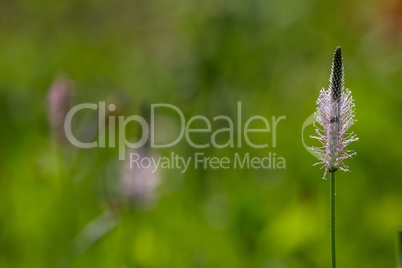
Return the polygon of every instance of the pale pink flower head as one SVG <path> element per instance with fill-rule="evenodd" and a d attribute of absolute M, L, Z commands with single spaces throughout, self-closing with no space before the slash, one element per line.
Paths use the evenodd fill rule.
<path fill-rule="evenodd" d="M 151 153 L 149 148 L 141 148 L 136 150 L 131 149 L 123 164 L 123 171 L 121 185 L 121 189 L 124 196 L 133 204 L 142 208 L 150 208 L 156 200 L 156 189 L 160 182 L 159 172 L 158 172 L 157 168 L 151 160 L 149 165 L 143 165 L 139 162 L 135 163 L 131 163 L 130 158 L 130 154 L 136 154 L 139 159 L 145 158 L 150 159 L 154 157 Z"/>
<path fill-rule="evenodd" d="M 72 104 L 74 95 L 73 88 L 73 84 L 71 80 L 64 76 L 60 76 L 55 79 L 50 87 L 47 98 L 48 98 L 48 115 L 51 129 L 53 137 L 60 143 L 65 143 L 67 140 L 64 129 L 64 124 L 65 118 Z"/>
<path fill-rule="evenodd" d="M 349 89 L 344 89 L 344 75 L 342 54 L 341 47 L 337 47 L 334 54 L 330 79 L 330 84 L 328 90 L 322 89 L 317 102 L 317 110 L 315 114 L 316 120 L 315 126 L 317 135 L 311 137 L 320 141 L 323 147 L 312 147 L 313 150 L 319 154 L 321 160 L 318 164 L 322 164 L 322 167 L 325 168 L 324 179 L 327 172 L 333 172 L 339 169 L 344 171 L 348 171 L 348 167 L 342 162 L 346 159 L 351 157 L 356 154 L 346 148 L 351 142 L 359 140 L 354 133 L 346 133 L 355 122 L 355 109 L 354 100 Z"/>

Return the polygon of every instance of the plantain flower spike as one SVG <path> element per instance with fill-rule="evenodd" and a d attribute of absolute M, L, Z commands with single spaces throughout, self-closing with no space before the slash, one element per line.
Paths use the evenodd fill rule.
<path fill-rule="evenodd" d="M 55 79 L 50 87 L 47 98 L 48 98 L 48 116 L 53 137 L 57 141 L 63 144 L 66 143 L 67 139 L 65 135 L 64 126 L 64 121 L 67 114 L 72 104 L 74 95 L 73 86 L 73 82 L 65 76 L 60 76 Z"/>
<path fill-rule="evenodd" d="M 346 148 L 351 142 L 359 140 L 354 133 L 346 133 L 355 122 L 355 109 L 354 100 L 349 89 L 344 89 L 344 73 L 341 47 L 337 47 L 334 54 L 329 86 L 328 90 L 322 89 L 317 102 L 317 110 L 315 114 L 316 121 L 314 125 L 316 129 L 317 136 L 311 136 L 320 141 L 322 147 L 311 147 L 319 156 L 321 161 L 314 165 L 321 164 L 325 170 L 323 180 L 328 172 L 334 172 L 339 169 L 343 171 L 349 171 L 347 166 L 343 162 L 345 159 L 350 158 L 357 153 Z"/>

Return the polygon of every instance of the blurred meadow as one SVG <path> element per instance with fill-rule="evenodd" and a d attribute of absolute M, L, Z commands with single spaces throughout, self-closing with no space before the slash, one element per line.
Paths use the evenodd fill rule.
<path fill-rule="evenodd" d="M 329 267 L 329 181 L 322 180 L 323 170 L 313 165 L 317 160 L 305 150 L 302 141 L 302 124 L 316 109 L 316 100 L 322 87 L 327 88 L 333 52 L 336 46 L 342 46 L 345 70 L 345 86 L 351 90 L 355 101 L 357 122 L 352 128 L 360 140 L 349 145 L 358 155 L 346 161 L 352 172 L 337 172 L 337 234 L 338 266 L 344 268 L 397 267 L 397 232 L 402 223 L 402 181 L 399 169 L 402 160 L 402 1 L 342 0 L 333 2 L 313 0 L 267 1 L 263 0 L 151 1 L 62 0 L 52 1 L 2 0 L 0 7 L 0 267 L 139 267 L 143 268 L 164 267 L 245 267 L 276 268 Z M 146 114 L 143 108 L 156 103 L 168 103 L 179 107 L 187 119 L 200 114 L 210 118 L 219 115 L 236 116 L 238 102 L 242 103 L 243 118 L 261 114 L 268 118 L 286 116 L 278 125 L 276 148 L 255 149 L 250 147 L 195 149 L 184 141 L 173 147 L 151 151 L 146 149 L 140 153 L 168 156 L 172 152 L 187 157 L 199 151 L 211 156 L 232 156 L 235 151 L 261 157 L 271 152 L 286 159 L 286 169 L 196 169 L 191 167 L 184 174 L 176 169 L 163 169 L 158 175 L 147 172 L 132 175 L 123 160 L 119 161 L 117 148 L 78 149 L 66 141 L 62 129 L 66 110 L 76 104 L 101 102 L 116 104 L 114 115 Z M 87 111 L 74 118 L 74 132 L 86 141 L 98 140 L 98 121 L 96 111 Z M 163 139 L 176 131 L 177 122 L 167 115 L 159 120 L 158 136 Z M 315 132 L 311 125 L 304 130 L 304 140 L 309 146 L 315 143 L 309 136 Z M 138 137 L 138 127 L 134 123 L 128 130 L 127 137 Z M 262 133 L 253 133 L 254 140 L 264 142 L 268 138 Z M 209 142 L 209 136 L 198 135 L 198 143 Z M 147 185 L 140 181 L 147 177 Z"/>

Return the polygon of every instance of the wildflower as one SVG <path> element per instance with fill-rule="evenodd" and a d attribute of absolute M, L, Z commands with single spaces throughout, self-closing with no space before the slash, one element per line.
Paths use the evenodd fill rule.
<path fill-rule="evenodd" d="M 320 141 L 323 147 L 313 147 L 311 148 L 319 154 L 321 160 L 318 164 L 322 164 L 325 169 L 324 176 L 324 180 L 327 172 L 332 172 L 338 169 L 345 171 L 349 171 L 347 166 L 342 162 L 346 159 L 351 157 L 356 154 L 350 150 L 346 149 L 347 145 L 358 139 L 354 133 L 346 133 L 355 122 L 355 106 L 350 90 L 344 88 L 344 74 L 341 47 L 337 47 L 334 54 L 330 79 L 330 84 L 328 90 L 322 89 L 317 102 L 317 109 L 315 116 L 318 126 L 315 124 L 317 136 L 311 136 Z"/>
<path fill-rule="evenodd" d="M 65 118 L 71 106 L 73 96 L 72 83 L 68 78 L 64 77 L 58 77 L 52 84 L 49 90 L 48 97 L 48 115 L 52 133 L 55 139 L 63 144 L 66 140 L 64 129 L 64 124 Z"/>
<path fill-rule="evenodd" d="M 159 175 L 157 171 L 155 173 L 155 167 L 152 161 L 147 165 L 142 165 L 138 162 L 133 164 L 130 160 L 130 157 L 126 157 L 123 166 L 123 173 L 121 186 L 123 195 L 132 203 L 140 207 L 146 208 L 151 206 L 155 200 L 155 193 L 156 187 L 160 184 Z M 129 155 L 134 154 L 138 155 L 139 159 L 148 158 L 152 157 L 151 156 L 149 148 L 141 148 L 136 151 L 132 150 Z"/>

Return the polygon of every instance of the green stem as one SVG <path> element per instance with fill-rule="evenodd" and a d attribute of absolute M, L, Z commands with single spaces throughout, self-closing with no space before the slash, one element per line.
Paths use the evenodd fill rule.
<path fill-rule="evenodd" d="M 399 230 L 398 234 L 399 246 L 399 263 L 398 268 L 402 268 L 402 226 Z"/>
<path fill-rule="evenodd" d="M 330 226 L 331 240 L 330 238 L 331 244 L 331 266 L 332 268 L 336 268 L 336 258 L 335 237 L 335 197 L 336 193 L 335 192 L 335 171 L 331 171 L 333 172 L 330 172 Z"/>

